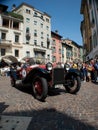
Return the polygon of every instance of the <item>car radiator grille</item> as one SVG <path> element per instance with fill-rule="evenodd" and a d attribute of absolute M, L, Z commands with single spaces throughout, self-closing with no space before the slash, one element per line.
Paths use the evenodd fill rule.
<path fill-rule="evenodd" d="M 53 71 L 53 75 L 52 80 L 53 78 L 53 84 L 64 84 L 65 80 L 64 79 L 64 68 L 54 68 Z"/>

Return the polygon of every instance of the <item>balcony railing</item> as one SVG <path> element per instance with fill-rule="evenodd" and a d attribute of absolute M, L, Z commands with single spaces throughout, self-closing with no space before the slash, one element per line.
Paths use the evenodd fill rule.
<path fill-rule="evenodd" d="M 10 40 L 2 40 L 4 39 L 0 40 L 0 45 L 7 46 L 11 46 L 12 45 L 12 41 Z"/>

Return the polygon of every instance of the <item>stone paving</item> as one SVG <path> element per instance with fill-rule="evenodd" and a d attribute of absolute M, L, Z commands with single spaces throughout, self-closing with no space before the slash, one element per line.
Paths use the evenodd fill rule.
<path fill-rule="evenodd" d="M 0 77 L 0 116 L 1 114 L 0 123 L 0 130 L 7 130 L 2 122 L 5 116 L 9 118 L 4 122 L 11 122 L 10 125 L 13 125 L 11 119 L 16 117 L 17 121 L 15 122 L 21 122 L 22 117 L 23 118 L 28 118 L 29 122 L 25 128 L 27 127 L 27 130 L 98 130 L 98 84 L 96 84 L 89 82 L 85 82 L 87 83 L 82 82 L 82 85 L 80 91 L 75 95 L 70 94 L 66 92 L 62 86 L 61 86 L 57 89 L 52 94 L 47 97 L 45 102 L 41 102 L 35 99 L 34 98 L 31 92 L 31 88 L 16 87 L 18 88 L 11 87 L 9 77 Z M 10 127 L 11 130 L 17 130 L 17 129 L 18 125 L 17 124 L 17 128 L 15 125 L 15 128 Z M 18 129 L 19 130 L 24 130 L 24 128 L 22 129 Z M 25 120 L 24 122 L 24 126 L 25 126 Z"/>

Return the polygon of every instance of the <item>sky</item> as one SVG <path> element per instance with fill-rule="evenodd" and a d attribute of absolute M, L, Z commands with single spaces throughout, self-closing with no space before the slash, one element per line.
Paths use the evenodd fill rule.
<path fill-rule="evenodd" d="M 15 3 L 16 7 L 20 5 L 23 2 L 27 3 L 28 4 L 29 4 L 34 7 L 38 10 L 42 12 L 44 12 L 48 13 L 51 17 L 51 31 L 55 32 L 55 30 L 58 30 L 58 34 L 62 36 L 63 39 L 67 39 L 67 38 L 76 42 L 77 44 L 82 45 L 82 40 L 80 28 L 81 22 L 83 19 L 81 13 L 80 15 L 81 0 L 0 0 L 0 3 L 3 4 L 7 5 L 8 7 L 8 11 L 11 11 L 13 3 L 14 5 Z"/>

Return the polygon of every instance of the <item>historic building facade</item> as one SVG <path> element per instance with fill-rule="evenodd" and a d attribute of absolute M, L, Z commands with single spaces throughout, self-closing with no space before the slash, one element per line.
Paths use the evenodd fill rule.
<path fill-rule="evenodd" d="M 23 51 L 22 53 L 23 44 L 22 46 L 23 40 L 23 17 L 21 17 L 21 16 L 17 14 L 17 18 L 14 16 L 13 15 L 15 14 L 6 12 L 7 6 L 1 5 L 0 6 L 2 6 L 1 10 L 0 11 L 0 56 L 8 55 L 9 54 L 13 55 L 18 58 L 23 56 Z"/>
<path fill-rule="evenodd" d="M 72 61 L 70 62 L 74 61 L 78 62 L 79 61 L 83 61 L 83 47 L 79 45 L 75 42 L 73 40 L 67 39 L 62 39 L 62 50 L 66 50 L 65 51 L 63 51 L 67 53 L 63 55 L 65 56 L 64 60 L 65 58 L 64 62 L 68 61 Z"/>
<path fill-rule="evenodd" d="M 0 4 L 0 56 L 9 55 L 9 54 L 15 56 L 19 60 L 25 57 L 33 57 L 35 61 L 43 62 L 47 62 L 49 61 L 54 63 L 70 61 L 76 59 L 81 59 L 81 53 L 79 48 L 81 48 L 78 44 L 73 41 L 69 39 L 63 39 L 62 41 L 62 37 L 56 30 L 55 32 L 51 31 L 51 17 L 46 13 L 41 12 L 30 5 L 26 4 L 27 3 L 23 3 L 17 7 L 14 5 L 13 9 L 11 12 L 7 12 L 7 6 L 3 5 Z"/>
<path fill-rule="evenodd" d="M 68 60 L 68 62 L 71 61 L 72 61 L 72 46 L 71 46 L 64 41 L 62 41 L 62 60 L 65 64 Z"/>
<path fill-rule="evenodd" d="M 2 7 L 0 13 L 0 44 L 1 56 L 8 54 L 11 54 L 15 56 L 19 59 L 23 58 L 24 57 L 32 57 L 37 60 L 43 62 L 52 61 L 52 57 L 51 36 L 51 17 L 46 13 L 41 12 L 33 7 L 25 3 L 22 3 L 20 6 L 16 7 L 14 6 L 13 10 L 11 12 L 7 12 L 7 6 L 3 5 L 0 5 Z"/>
<path fill-rule="evenodd" d="M 84 48 L 84 58 L 85 56 L 84 60 L 86 60 L 86 61 L 90 59 L 94 58 L 98 56 L 98 0 L 82 0 L 81 3 L 81 8 L 80 12 L 83 16 L 83 21 L 81 23 L 81 32 L 83 40 Z"/>
<path fill-rule="evenodd" d="M 17 13 L 23 16 L 23 23 L 24 21 L 23 28 L 23 50 L 24 56 L 28 56 L 33 57 L 38 60 L 42 60 L 40 61 L 47 59 L 45 60 L 50 61 L 52 60 L 51 51 L 52 51 L 51 48 L 51 17 L 46 13 L 41 12 L 30 5 L 26 4 L 27 3 L 22 3 L 22 4 L 13 10 L 13 12 Z"/>
<path fill-rule="evenodd" d="M 61 51 L 62 53 L 61 49 L 62 51 L 62 47 L 61 40 L 62 36 L 58 34 L 58 31 L 53 32 L 52 30 L 51 34 L 52 40 L 52 62 L 55 63 L 62 62 L 62 54 Z"/>

